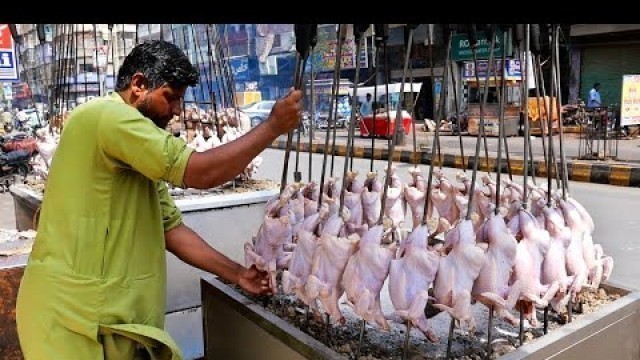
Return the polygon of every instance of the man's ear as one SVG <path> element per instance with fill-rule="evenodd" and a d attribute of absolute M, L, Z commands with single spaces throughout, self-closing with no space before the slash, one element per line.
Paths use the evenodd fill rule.
<path fill-rule="evenodd" d="M 131 91 L 133 95 L 137 98 L 143 97 L 148 90 L 148 83 L 146 78 L 141 72 L 137 72 L 132 76 L 131 83 Z"/>

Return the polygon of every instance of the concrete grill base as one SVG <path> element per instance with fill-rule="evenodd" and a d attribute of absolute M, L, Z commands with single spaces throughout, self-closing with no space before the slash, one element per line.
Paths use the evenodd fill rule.
<path fill-rule="evenodd" d="M 347 359 L 341 354 L 267 310 L 262 305 L 246 297 L 236 290 L 211 276 L 201 278 L 201 286 L 204 328 L 205 360 L 226 359 Z M 617 300 L 602 306 L 592 314 L 585 314 L 572 322 L 552 331 L 548 334 L 527 342 L 522 346 L 500 357 L 499 360 L 536 359 L 612 359 L 635 360 L 640 359 L 640 337 L 636 335 L 640 326 L 640 293 L 631 291 L 609 284 L 602 287 L 608 292 L 617 293 L 622 296 Z M 444 359 L 444 354 L 433 355 L 427 354 L 433 358 Z M 446 338 L 440 341 L 446 343 Z"/>

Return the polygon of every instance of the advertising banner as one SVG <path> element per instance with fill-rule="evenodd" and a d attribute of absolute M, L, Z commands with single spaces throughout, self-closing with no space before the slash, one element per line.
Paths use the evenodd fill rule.
<path fill-rule="evenodd" d="M 640 75 L 624 75 L 623 77 L 622 94 L 620 114 L 621 117 L 620 126 L 639 125 L 640 123 Z"/>
<path fill-rule="evenodd" d="M 13 39 L 8 24 L 0 24 L 0 81 L 15 81 L 19 79 L 18 72 L 17 54 L 16 53 Z"/>

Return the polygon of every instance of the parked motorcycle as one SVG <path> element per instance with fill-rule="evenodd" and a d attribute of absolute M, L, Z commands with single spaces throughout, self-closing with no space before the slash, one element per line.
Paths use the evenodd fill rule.
<path fill-rule="evenodd" d="M 37 149 L 32 148 L 30 144 L 22 143 L 23 147 L 19 144 L 29 138 L 16 137 L 13 135 L 0 136 L 0 194 L 8 191 L 9 187 L 17 182 L 24 183 L 28 174 L 32 172 L 31 158 L 37 153 Z"/>

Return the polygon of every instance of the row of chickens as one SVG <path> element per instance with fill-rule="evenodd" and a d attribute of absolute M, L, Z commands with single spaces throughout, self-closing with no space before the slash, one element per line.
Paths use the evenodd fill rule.
<path fill-rule="evenodd" d="M 276 273 L 282 271 L 282 287 L 285 293 L 293 293 L 317 315 L 321 308 L 333 320 L 343 324 L 345 320 L 338 303 L 343 295 L 356 314 L 368 322 L 389 330 L 388 320 L 410 323 L 422 331 L 431 342 L 439 339 L 429 328 L 424 310 L 428 302 L 458 320 L 462 328 L 472 330 L 476 327 L 470 306 L 477 301 L 496 310 L 497 315 L 514 325 L 520 323 L 509 310 L 523 311 L 531 326 L 538 326 L 534 307 L 543 308 L 550 304 L 556 312 L 563 312 L 570 300 L 577 301 L 582 288 L 595 289 L 611 275 L 613 260 L 604 254 L 601 246 L 593 243 L 594 222 L 584 207 L 571 197 L 563 198 L 561 191 L 549 192 L 544 188 L 529 184 L 525 200 L 523 186 L 505 179 L 499 186 L 487 175 L 473 188 L 471 216 L 466 216 L 472 181 L 464 174 L 457 174 L 458 183 L 453 183 L 439 170 L 434 171 L 434 180 L 424 218 L 427 183 L 419 168 L 410 168 L 412 182 L 404 185 L 392 167 L 386 200 L 382 211 L 383 186 L 375 172 L 368 173 L 364 182 L 357 180 L 357 173 L 349 172 L 346 179 L 343 210 L 340 214 L 338 180 L 330 177 L 322 192 L 323 200 L 319 206 L 319 190 L 314 182 L 303 185 L 298 183 L 288 184 L 282 194 L 268 202 L 264 220 L 252 242 L 245 243 L 245 262 L 270 272 L 273 289 L 277 290 Z M 390 314 L 382 314 L 380 293 L 387 278 L 390 299 L 395 311 Z M 411 212 L 412 229 L 407 237 L 401 236 L 408 207 Z M 436 236 L 444 234 L 444 242 L 435 241 Z"/>

